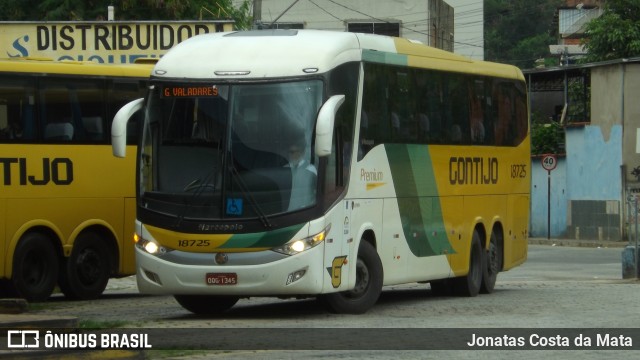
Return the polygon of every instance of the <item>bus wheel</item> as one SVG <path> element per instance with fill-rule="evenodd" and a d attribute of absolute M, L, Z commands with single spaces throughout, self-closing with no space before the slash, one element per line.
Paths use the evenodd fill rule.
<path fill-rule="evenodd" d="M 33 302 L 44 301 L 50 296 L 57 282 L 59 263 L 56 250 L 49 238 L 40 233 L 35 232 L 27 234 L 21 239 L 17 245 L 14 253 L 12 282 L 19 296 Z"/>
<path fill-rule="evenodd" d="M 181 306 L 192 313 L 200 315 L 213 315 L 220 314 L 233 307 L 238 301 L 240 297 L 232 296 L 219 296 L 197 295 L 174 295 L 174 297 Z"/>
<path fill-rule="evenodd" d="M 483 270 L 482 283 L 480 290 L 481 293 L 488 294 L 493 292 L 498 274 L 502 267 L 502 249 L 500 243 L 499 245 L 498 237 L 495 232 L 492 232 L 488 249 L 482 253 L 485 258 Z"/>
<path fill-rule="evenodd" d="M 454 279 L 454 285 L 453 283 L 454 290 L 457 295 L 471 297 L 476 296 L 479 292 L 482 281 L 483 267 L 483 252 L 479 235 L 476 230 L 474 231 L 470 249 L 469 270 L 466 276 L 459 277 Z"/>
<path fill-rule="evenodd" d="M 59 281 L 60 288 L 67 298 L 86 300 L 98 298 L 103 292 L 107 284 L 110 277 L 111 267 L 110 255 L 107 245 L 99 235 L 91 232 L 87 232 L 79 235 L 73 247 L 71 255 L 64 261 Z"/>
<path fill-rule="evenodd" d="M 382 264 L 375 248 L 369 242 L 362 240 L 359 247 L 356 268 L 356 282 L 355 286 L 352 290 L 322 295 L 321 299 L 328 307 L 332 311 L 337 313 L 362 314 L 369 310 L 377 301 L 382 291 L 383 279 L 383 271 Z"/>

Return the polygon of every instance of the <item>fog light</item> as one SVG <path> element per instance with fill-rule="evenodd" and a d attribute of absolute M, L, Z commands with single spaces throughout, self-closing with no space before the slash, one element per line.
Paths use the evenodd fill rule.
<path fill-rule="evenodd" d="M 306 269 L 303 269 L 296 271 L 288 275 L 286 283 L 286 285 L 290 285 L 290 284 L 299 280 L 306 274 Z"/>

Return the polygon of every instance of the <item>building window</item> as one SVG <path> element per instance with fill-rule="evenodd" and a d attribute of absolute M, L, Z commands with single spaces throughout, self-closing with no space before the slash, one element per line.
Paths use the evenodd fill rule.
<path fill-rule="evenodd" d="M 267 23 L 263 23 L 260 29 L 304 29 L 304 25 L 303 23 L 291 22 L 280 22 L 275 24 Z"/>
<path fill-rule="evenodd" d="M 349 32 L 366 33 L 400 37 L 400 23 L 396 22 L 353 22 L 347 24 L 347 29 Z"/>

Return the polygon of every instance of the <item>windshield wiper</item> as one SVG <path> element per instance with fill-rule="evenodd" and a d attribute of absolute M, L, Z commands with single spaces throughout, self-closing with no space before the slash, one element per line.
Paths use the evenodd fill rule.
<path fill-rule="evenodd" d="M 242 193 L 245 197 L 249 199 L 262 223 L 265 228 L 271 228 L 272 224 L 270 223 L 268 218 L 260 207 L 258 203 L 255 199 L 252 194 L 247 188 L 247 187 L 230 157 L 229 158 L 229 168 L 232 175 L 237 181 L 239 187 Z"/>
<path fill-rule="evenodd" d="M 215 182 L 217 178 L 217 168 L 215 168 L 203 178 L 197 178 L 192 181 L 183 188 L 183 192 L 187 192 L 193 190 L 195 190 L 192 195 L 188 199 L 184 198 L 183 208 L 181 212 L 177 217 L 176 227 L 179 227 L 184 219 L 188 209 L 191 208 L 194 199 L 198 198 L 204 193 L 206 188 L 211 188 L 214 193 L 216 189 Z M 213 176 L 213 183 L 209 182 Z M 214 178 L 214 174 L 216 175 Z"/>

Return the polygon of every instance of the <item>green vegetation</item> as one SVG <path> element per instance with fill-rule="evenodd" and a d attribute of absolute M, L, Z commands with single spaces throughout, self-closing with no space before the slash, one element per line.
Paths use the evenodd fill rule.
<path fill-rule="evenodd" d="M 603 14 L 599 17 L 590 21 L 586 26 L 585 33 L 586 37 L 584 43 L 588 53 L 583 62 L 592 62 L 634 57 L 640 56 L 640 1 L 636 0 L 606 0 Z"/>
<path fill-rule="evenodd" d="M 539 119 L 539 116 L 532 114 L 531 135 L 531 152 L 533 155 L 550 154 L 556 154 L 564 152 L 564 131 L 562 126 L 559 122 L 553 121 L 545 123 Z"/>
<path fill-rule="evenodd" d="M 518 0 L 485 0 L 484 4 L 485 60 L 511 64 L 525 69 L 534 67 L 536 60 L 540 59 L 551 58 L 549 51 L 549 45 L 558 42 L 551 34 L 553 16 L 558 6 L 565 2 L 561 0 L 544 0 L 540 1 Z"/>
<path fill-rule="evenodd" d="M 0 21 L 81 21 L 107 20 L 107 6 L 115 4 L 115 20 L 193 20 L 234 19 L 236 29 L 250 29 L 253 22 L 249 12 L 250 0 L 244 0 L 238 8 L 233 7 L 232 0 L 124 0 L 117 2 L 110 0 L 5 0 L 0 3 Z"/>

